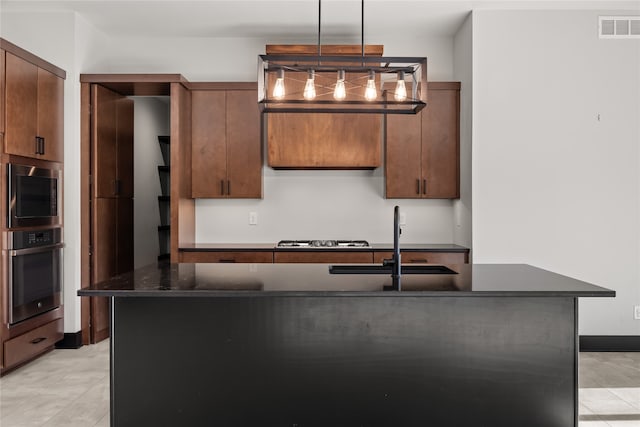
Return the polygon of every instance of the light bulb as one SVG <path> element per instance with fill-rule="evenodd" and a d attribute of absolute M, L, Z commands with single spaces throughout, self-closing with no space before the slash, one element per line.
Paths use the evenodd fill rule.
<path fill-rule="evenodd" d="M 367 101 L 373 101 L 377 98 L 377 94 L 375 82 L 375 78 L 374 71 L 370 70 L 372 71 L 369 71 L 369 76 L 367 82 L 364 96 Z"/>
<path fill-rule="evenodd" d="M 314 70 L 309 70 L 308 73 L 308 78 L 306 82 L 304 90 L 303 95 L 306 100 L 311 100 L 315 99 L 316 95 L 315 87 L 314 82 Z"/>
<path fill-rule="evenodd" d="M 404 73 L 405 72 L 402 71 L 398 72 L 398 78 L 394 94 L 394 97 L 396 101 L 402 101 L 406 100 L 407 96 L 407 95 L 404 78 Z"/>
<path fill-rule="evenodd" d="M 344 100 L 346 97 L 346 91 L 344 82 L 345 78 L 345 71 L 343 70 L 339 70 L 338 72 L 338 76 L 336 84 L 334 91 L 334 99 L 339 100 Z"/>
<path fill-rule="evenodd" d="M 279 100 L 283 99 L 285 96 L 284 73 L 284 69 L 279 69 L 277 74 L 277 78 L 275 84 L 272 95 L 274 99 Z"/>

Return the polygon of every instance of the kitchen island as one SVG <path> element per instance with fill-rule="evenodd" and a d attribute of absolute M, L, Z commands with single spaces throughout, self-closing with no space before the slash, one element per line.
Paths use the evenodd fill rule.
<path fill-rule="evenodd" d="M 614 291 L 527 265 L 448 265 L 456 274 L 402 275 L 402 291 L 386 290 L 392 279 L 386 274 L 330 274 L 327 264 L 157 264 L 120 276 L 79 291 L 79 296 L 107 296 L 111 298 L 111 421 L 114 426 L 397 426 L 577 426 L 577 342 L 578 297 L 615 297 Z"/>

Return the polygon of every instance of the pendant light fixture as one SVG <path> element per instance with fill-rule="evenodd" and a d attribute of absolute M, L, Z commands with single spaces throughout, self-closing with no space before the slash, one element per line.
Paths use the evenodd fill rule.
<path fill-rule="evenodd" d="M 361 0 L 361 56 L 323 56 L 321 50 L 321 0 L 318 0 L 318 39 L 317 56 L 295 55 L 258 55 L 258 103 L 262 113 L 366 113 L 389 114 L 415 114 L 426 106 L 427 64 L 427 57 L 399 57 L 365 56 L 364 33 L 364 0 Z"/>

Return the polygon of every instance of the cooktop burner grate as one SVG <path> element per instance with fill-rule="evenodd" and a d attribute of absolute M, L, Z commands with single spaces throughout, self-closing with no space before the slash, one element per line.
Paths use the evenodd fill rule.
<path fill-rule="evenodd" d="M 277 245 L 277 247 L 286 248 L 355 248 L 368 247 L 370 246 L 368 242 L 364 240 L 281 240 Z"/>

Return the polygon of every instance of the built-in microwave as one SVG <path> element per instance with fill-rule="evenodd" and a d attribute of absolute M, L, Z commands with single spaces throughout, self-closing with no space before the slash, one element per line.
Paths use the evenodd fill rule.
<path fill-rule="evenodd" d="M 30 165 L 9 163 L 7 171 L 8 179 L 8 212 L 7 224 L 8 228 L 40 226 L 45 225 L 50 226 L 61 225 L 59 209 L 59 197 L 61 185 L 61 170 L 37 167 Z"/>

